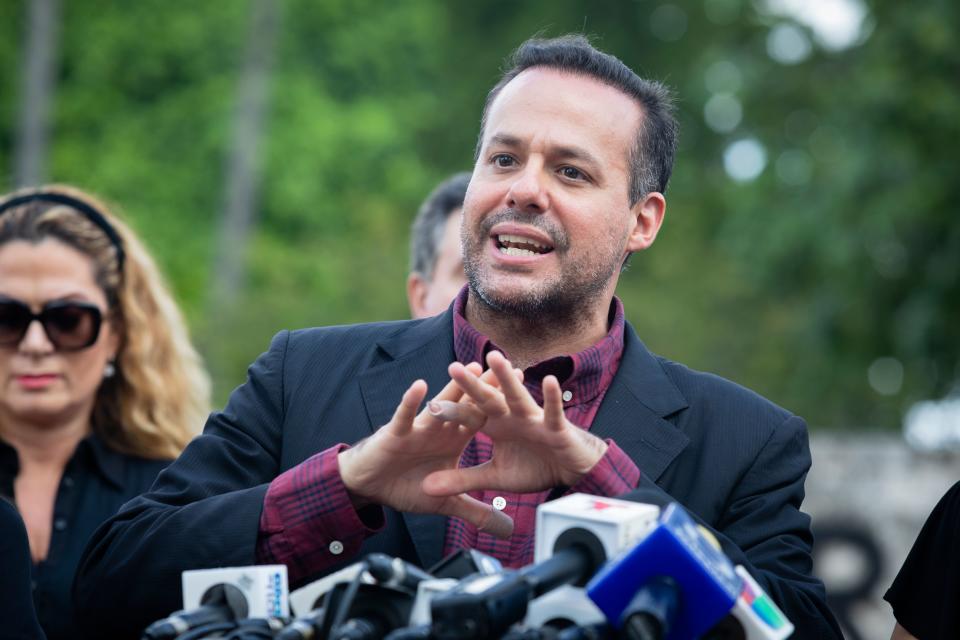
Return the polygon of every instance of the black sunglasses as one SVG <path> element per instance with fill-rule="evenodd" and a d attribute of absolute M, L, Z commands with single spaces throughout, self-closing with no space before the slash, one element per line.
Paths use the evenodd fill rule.
<path fill-rule="evenodd" d="M 101 310 L 94 304 L 72 301 L 55 301 L 45 304 L 40 313 L 33 313 L 27 305 L 20 301 L 7 298 L 0 298 L 0 347 L 10 347 L 19 345 L 34 320 L 39 320 L 48 338 L 58 351 L 78 351 L 89 347 L 97 341 L 103 319 Z"/>

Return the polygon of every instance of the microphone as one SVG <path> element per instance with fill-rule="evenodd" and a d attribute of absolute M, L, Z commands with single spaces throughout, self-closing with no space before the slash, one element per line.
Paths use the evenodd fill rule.
<path fill-rule="evenodd" d="M 285 565 L 264 565 L 244 567 L 191 570 L 182 572 L 183 609 L 166 618 L 153 623 L 144 631 L 143 640 L 161 640 L 170 639 L 194 630 L 212 625 L 220 625 L 219 630 L 232 629 L 237 620 L 252 617 L 287 617 L 289 613 L 287 585 L 287 570 Z"/>
<path fill-rule="evenodd" d="M 793 625 L 742 565 L 735 566 L 736 573 L 743 579 L 743 588 L 737 598 L 736 604 L 727 616 L 723 619 L 704 636 L 705 640 L 785 640 L 795 631 Z"/>
<path fill-rule="evenodd" d="M 730 611 L 742 589 L 743 581 L 725 555 L 706 538 L 696 523 L 678 503 L 671 503 L 664 510 L 656 526 L 638 543 L 605 566 L 587 585 L 587 594 L 597 605 L 613 627 L 620 629 L 630 637 L 674 640 L 699 637 Z"/>
<path fill-rule="evenodd" d="M 585 529 L 571 529 L 568 538 L 570 545 L 542 563 L 531 565 L 523 569 L 492 576 L 477 575 L 463 580 L 452 590 L 435 598 L 431 604 L 433 631 L 438 638 L 487 638 L 500 636 L 513 624 L 524 618 L 530 600 L 562 584 L 585 581 L 605 560 L 601 546 Z"/>
<path fill-rule="evenodd" d="M 303 616 L 296 618 L 280 631 L 276 636 L 277 640 L 311 640 L 314 638 L 321 638 L 318 634 L 322 628 L 326 610 L 321 607 L 315 609 Z"/>
<path fill-rule="evenodd" d="M 430 624 L 418 624 L 396 629 L 392 631 L 384 637 L 384 640 L 431 640 L 434 638 Z"/>
<path fill-rule="evenodd" d="M 235 628 L 226 635 L 221 637 L 225 640 L 242 640 L 271 639 L 289 623 L 288 619 L 269 617 L 267 618 L 251 618 L 238 621 Z M 222 636 L 210 636 L 213 637 L 220 637 Z"/>
<path fill-rule="evenodd" d="M 242 614 L 232 619 L 248 618 L 289 617 L 287 570 L 286 565 L 257 565 L 244 567 L 205 569 L 184 571 L 182 575 L 183 609 L 188 610 L 207 604 L 215 588 L 222 585 L 228 597 L 233 597 L 237 603 L 243 602 Z"/>
<path fill-rule="evenodd" d="M 405 589 L 415 592 L 420 581 L 430 579 L 432 575 L 405 561 L 380 553 L 370 553 L 362 560 L 312 582 L 292 592 L 289 597 L 291 609 L 299 616 L 305 616 L 322 605 L 324 596 L 338 583 L 354 581 L 359 578 L 363 582 L 369 584 L 380 583 Z"/>
<path fill-rule="evenodd" d="M 680 596 L 678 584 L 671 577 L 660 576 L 653 579 L 636 593 L 622 614 L 621 635 L 626 636 L 627 640 L 661 640 L 667 636 L 676 614 Z"/>
<path fill-rule="evenodd" d="M 536 628 L 543 627 L 549 627 L 561 629 L 574 626 L 606 625 L 606 619 L 603 613 L 586 595 L 583 589 L 569 585 L 563 585 L 530 602 L 526 616 L 523 621 L 524 626 Z"/>
<path fill-rule="evenodd" d="M 486 638 L 500 636 L 512 625 L 525 617 L 531 600 L 566 584 L 582 586 L 605 561 L 621 548 L 643 535 L 656 520 L 659 509 L 653 506 L 580 494 L 574 494 L 538 506 L 535 551 L 535 563 L 518 571 L 511 571 L 495 575 L 478 575 L 467 577 L 452 590 L 435 598 L 431 604 L 434 635 L 438 638 Z"/>
<path fill-rule="evenodd" d="M 445 557 L 427 571 L 433 578 L 450 578 L 461 579 L 469 575 L 477 573 L 488 575 L 501 572 L 503 568 L 501 562 L 496 558 L 473 549 L 461 549 Z"/>
<path fill-rule="evenodd" d="M 306 586 L 292 595 L 296 610 L 306 610 L 310 612 L 293 621 L 278 637 L 284 640 L 302 640 L 312 638 L 342 637 L 346 639 L 381 638 L 389 631 L 407 623 L 415 594 L 420 584 L 431 581 L 429 574 L 409 563 L 380 553 L 370 553 L 361 561 Z"/>
<path fill-rule="evenodd" d="M 394 632 L 398 639 L 405 638 L 430 637 L 422 631 L 416 631 L 412 629 L 425 627 L 429 630 L 432 621 L 431 614 L 431 603 L 435 597 L 456 587 L 459 580 L 471 575 L 494 575 L 504 571 L 501 562 L 493 557 L 472 549 L 461 549 L 449 555 L 427 571 L 434 578 L 421 581 L 417 586 L 417 592 L 410 616 L 409 624 L 411 629 L 406 636 L 402 630 Z"/>
<path fill-rule="evenodd" d="M 348 583 L 358 578 L 364 582 L 370 584 L 374 583 L 374 578 L 366 572 L 366 566 L 362 560 L 316 580 L 290 593 L 289 599 L 291 608 L 297 616 L 306 616 L 321 606 L 325 596 L 337 583 Z"/>
<path fill-rule="evenodd" d="M 502 636 L 500 640 L 605 640 L 611 636 L 609 626 L 604 623 L 585 625 L 574 625 L 562 628 L 547 626 L 538 628 L 526 626 L 512 630 Z"/>
<path fill-rule="evenodd" d="M 408 622 L 414 598 L 413 594 L 408 591 L 382 585 L 360 584 L 353 597 L 346 593 L 348 587 L 340 584 L 329 595 L 325 605 L 328 613 L 346 608 L 345 621 L 340 625 L 336 619 L 324 623 L 325 634 L 320 636 L 334 640 L 378 640 L 393 630 L 405 626 Z"/>
<path fill-rule="evenodd" d="M 370 553 L 364 559 L 368 571 L 377 583 L 383 586 L 394 587 L 415 594 L 420 582 L 434 578 L 431 574 L 399 558 L 394 558 L 382 553 Z"/>
<path fill-rule="evenodd" d="M 248 604 L 241 591 L 234 585 L 220 583 L 210 588 L 201 600 L 201 606 L 176 612 L 168 617 L 155 622 L 144 631 L 142 640 L 169 640 L 196 629 L 217 627 L 208 631 L 232 629 L 235 621 L 247 616 Z"/>

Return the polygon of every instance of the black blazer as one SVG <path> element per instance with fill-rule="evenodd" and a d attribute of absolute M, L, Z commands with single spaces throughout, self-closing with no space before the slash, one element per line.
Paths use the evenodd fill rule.
<path fill-rule="evenodd" d="M 0 557 L 2 561 L 0 577 L 0 638 L 7 640 L 43 640 L 45 637 L 37 618 L 31 593 L 31 561 L 28 537 L 24 523 L 14 505 L 0 496 Z"/>
<path fill-rule="evenodd" d="M 185 569 L 253 564 L 263 499 L 271 479 L 316 453 L 341 442 L 354 443 L 388 421 L 407 386 L 422 377 L 436 393 L 447 381 L 446 367 L 454 359 L 451 311 L 423 320 L 342 326 L 279 333 L 268 351 L 249 368 L 247 382 L 233 392 L 223 412 L 211 414 L 203 432 L 159 478 L 149 493 L 133 500 L 93 535 L 75 582 L 76 605 L 91 631 L 132 634 L 181 606 L 180 574 Z M 841 637 L 826 604 L 823 586 L 811 573 L 809 517 L 799 511 L 810 458 L 804 421 L 745 389 L 712 375 L 695 372 L 651 354 L 628 325 L 623 359 L 590 430 L 594 435 L 612 439 L 635 460 L 643 475 L 640 488 L 669 494 L 716 531 L 735 562 L 745 564 L 801 632 L 797 637 Z M 445 528 L 444 516 L 399 513 L 386 508 L 386 527 L 364 543 L 363 552 L 379 551 L 428 566 L 441 558 Z"/>

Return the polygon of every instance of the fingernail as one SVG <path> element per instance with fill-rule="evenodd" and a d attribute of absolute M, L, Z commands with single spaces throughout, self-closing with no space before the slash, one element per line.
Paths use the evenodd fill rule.
<path fill-rule="evenodd" d="M 429 413 L 435 416 L 441 414 L 441 405 L 435 400 L 431 400 L 427 405 Z"/>

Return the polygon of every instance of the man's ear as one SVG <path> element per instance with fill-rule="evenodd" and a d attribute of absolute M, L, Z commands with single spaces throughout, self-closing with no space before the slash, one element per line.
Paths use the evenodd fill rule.
<path fill-rule="evenodd" d="M 428 284 L 419 273 L 409 273 L 406 285 L 406 291 L 411 314 L 411 317 L 415 319 L 426 317 L 425 308 L 425 302 L 429 289 Z"/>
<path fill-rule="evenodd" d="M 656 192 L 650 192 L 638 201 L 631 209 L 633 225 L 631 229 L 626 248 L 628 252 L 642 251 L 652 245 L 658 233 L 664 219 L 666 203 L 663 194 Z"/>

